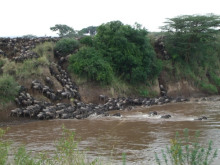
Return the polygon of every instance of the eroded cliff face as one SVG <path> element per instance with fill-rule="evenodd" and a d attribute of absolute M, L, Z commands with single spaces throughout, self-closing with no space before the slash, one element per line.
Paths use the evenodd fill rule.
<path fill-rule="evenodd" d="M 32 58 L 37 58 L 40 56 L 32 51 L 38 44 L 46 42 L 57 42 L 60 38 L 43 37 L 41 38 L 35 38 L 31 39 L 25 38 L 0 38 L 0 55 L 8 58 L 16 62 L 21 62 L 27 59 Z M 163 70 L 160 75 L 151 88 L 159 97 L 159 95 L 166 96 L 164 95 L 175 97 L 180 96 L 191 97 L 204 96 L 205 94 L 200 90 L 191 82 L 187 80 L 182 79 L 177 81 L 174 76 L 169 74 L 166 70 Z M 112 91 L 112 89 L 101 89 L 95 85 L 83 85 L 78 88 L 82 94 L 82 99 L 87 102 L 99 102 L 98 97 L 100 93 L 110 96 L 117 96 L 117 91 Z M 167 52 L 164 45 L 163 37 L 158 37 L 155 41 L 154 47 L 158 58 L 162 60 L 169 60 L 170 56 Z M 52 75 L 48 77 L 52 78 L 54 82 L 55 81 Z M 55 84 L 59 84 L 59 82 L 55 82 Z"/>
<path fill-rule="evenodd" d="M 200 97 L 208 95 L 202 92 L 196 87 L 191 83 L 190 82 L 185 80 L 180 80 L 182 81 L 174 82 L 168 82 L 167 86 L 168 90 L 167 94 L 170 96 L 175 97 L 179 96 L 183 96 L 188 98 L 189 97 Z"/>

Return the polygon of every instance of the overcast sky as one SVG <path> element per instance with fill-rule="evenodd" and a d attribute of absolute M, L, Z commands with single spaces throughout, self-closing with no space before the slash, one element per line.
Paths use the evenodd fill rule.
<path fill-rule="evenodd" d="M 126 24 L 132 25 L 136 22 L 142 25 L 150 31 L 159 31 L 159 26 L 162 26 L 166 18 L 170 18 L 181 15 L 202 14 L 212 13 L 220 16 L 220 0 L 1 0 L 0 5 L 1 6 L 0 13 L 0 37 L 9 36 L 23 36 L 21 35 L 31 34 L 39 36 L 49 35 L 57 35 L 49 29 L 56 24 L 65 24 L 77 30 L 90 26 L 97 26 L 103 23 L 106 23 L 110 21 L 119 20 Z"/>

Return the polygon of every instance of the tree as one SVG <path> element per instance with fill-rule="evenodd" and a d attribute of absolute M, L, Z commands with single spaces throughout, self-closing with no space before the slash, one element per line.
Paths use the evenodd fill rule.
<path fill-rule="evenodd" d="M 220 17 L 216 15 L 210 14 L 206 14 L 208 15 L 185 15 L 169 19 L 166 23 L 166 25 L 162 27 L 162 31 L 163 30 L 167 32 L 165 39 L 165 44 L 174 61 L 177 60 L 183 60 L 190 63 L 190 59 L 195 60 L 195 59 L 200 61 L 201 63 L 205 60 L 207 60 L 207 54 L 214 46 L 216 38 L 216 34 L 219 32 L 220 22 Z"/>
<path fill-rule="evenodd" d="M 98 27 L 97 33 L 94 39 L 95 47 L 101 52 L 104 59 L 110 63 L 115 73 L 121 77 L 129 82 L 145 82 L 146 80 L 150 80 L 156 77 L 160 70 L 159 64 L 156 58 L 155 53 L 147 37 L 148 33 L 146 29 L 141 27 L 141 25 L 137 24 L 133 27 L 129 25 L 125 25 L 119 21 L 113 21 L 102 25 Z"/>
<path fill-rule="evenodd" d="M 37 36 L 36 35 L 28 34 L 27 35 L 23 35 L 22 38 L 30 39 L 37 38 Z"/>
<path fill-rule="evenodd" d="M 77 53 L 70 56 L 69 63 L 69 70 L 72 72 L 74 72 L 79 75 L 83 76 L 83 75 L 89 80 L 95 81 L 99 82 L 103 84 L 110 84 L 113 78 L 113 73 L 112 69 L 110 65 L 107 61 L 103 60 L 102 56 L 101 56 L 100 52 L 93 47 L 82 47 Z"/>
<path fill-rule="evenodd" d="M 72 38 L 63 38 L 57 42 L 54 48 L 55 52 L 55 56 L 59 57 L 60 56 L 66 56 L 70 54 L 75 52 L 79 47 L 79 42 L 76 40 Z"/>
<path fill-rule="evenodd" d="M 96 34 L 97 28 L 96 26 L 89 26 L 89 27 L 81 29 L 78 33 L 79 35 L 83 36 L 83 34 L 88 33 L 92 36 L 94 36 Z"/>
<path fill-rule="evenodd" d="M 76 33 L 74 29 L 66 25 L 58 24 L 57 23 L 54 27 L 50 27 L 50 30 L 54 31 L 58 31 L 58 33 L 57 34 L 61 37 L 75 37 L 76 35 Z"/>

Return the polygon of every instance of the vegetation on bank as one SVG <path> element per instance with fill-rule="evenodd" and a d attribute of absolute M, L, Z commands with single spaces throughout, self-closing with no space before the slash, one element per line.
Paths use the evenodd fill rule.
<path fill-rule="evenodd" d="M 112 84 L 114 78 L 119 79 L 123 82 L 136 87 L 141 85 L 145 92 L 143 93 L 149 93 L 147 86 L 149 87 L 159 75 L 161 70 L 166 71 L 169 75 L 171 77 L 166 79 L 175 81 L 184 80 L 189 81 L 206 93 L 215 94 L 219 92 L 220 86 L 220 74 L 219 70 L 220 66 L 220 33 L 219 35 L 220 20 L 219 16 L 211 14 L 205 15 L 186 15 L 168 19 L 165 26 L 161 27 L 162 31 L 161 33 L 148 33 L 146 29 L 141 27 L 138 23 L 133 26 L 125 25 L 119 21 L 112 21 L 95 28 L 90 27 L 84 29 L 85 33 L 91 30 L 97 35 L 86 36 L 80 35 L 76 36 L 80 39 L 79 51 L 71 55 L 69 62 L 69 71 L 73 72 L 80 77 L 84 77 L 89 81 L 94 81 L 103 84 Z M 169 55 L 169 59 L 163 60 L 158 59 L 152 46 L 154 44 L 154 40 L 163 36 L 163 41 L 165 45 L 165 51 Z M 74 48 L 68 52 L 75 52 L 78 48 Z M 90 61 L 89 51 L 91 51 L 91 56 L 93 56 Z M 106 70 L 110 65 L 111 69 Z M 94 61 L 95 56 L 98 60 Z M 105 69 L 106 74 L 102 73 Z M 65 37 L 69 37 L 68 33 Z M 64 42 L 63 38 L 60 42 Z M 82 61 L 84 57 L 86 61 Z M 102 65 L 98 63 L 102 61 Z M 101 74 L 103 78 L 99 78 Z M 136 89 L 137 92 L 140 88 Z M 76 32 L 75 34 L 80 34 Z"/>
<path fill-rule="evenodd" d="M 19 85 L 18 84 L 12 76 L 5 74 L 0 77 L 0 100 L 1 106 L 3 106 L 7 103 L 11 101 L 15 98 L 17 94 L 19 89 Z"/>
<path fill-rule="evenodd" d="M 49 67 L 49 64 L 53 61 L 54 61 L 53 53 L 54 43 L 44 42 L 46 43 L 40 44 L 33 50 L 33 51 L 37 53 L 40 57 L 38 58 L 29 59 L 25 60 L 21 63 L 17 63 L 13 61 L 11 61 L 7 58 L 3 57 L 0 58 L 0 75 L 1 73 L 0 80 L 0 101 L 2 107 L 10 102 L 14 101 L 14 99 L 18 94 L 20 84 L 27 85 L 24 83 L 28 83 L 30 78 L 36 77 L 40 77 L 44 75 L 44 69 Z"/>
<path fill-rule="evenodd" d="M 3 57 L 0 58 L 0 68 L 1 80 L 0 89 L 5 89 L 0 91 L 1 99 L 1 104 L 13 100 L 17 90 L 12 93 L 9 92 L 10 87 L 5 88 L 4 83 L 8 79 L 9 86 L 24 79 L 36 76 L 41 76 L 45 68 L 49 66 L 54 60 L 53 53 L 58 57 L 64 56 L 69 59 L 68 64 L 69 71 L 77 75 L 76 81 L 83 79 L 89 82 L 94 82 L 103 85 L 107 85 L 112 92 L 116 91 L 122 96 L 133 94 L 146 97 L 149 96 L 155 96 L 155 93 L 151 88 L 155 81 L 159 76 L 162 70 L 168 74 L 167 81 L 173 81 L 186 80 L 191 82 L 205 93 L 215 94 L 220 91 L 220 34 L 219 30 L 220 24 L 220 20 L 219 16 L 210 14 L 208 15 L 186 15 L 168 19 L 165 26 L 162 27 L 163 33 L 150 33 L 138 24 L 133 25 L 135 26 L 125 25 L 119 21 L 114 21 L 103 24 L 98 27 L 92 27 L 85 28 L 78 32 L 66 25 L 56 25 L 50 29 L 57 32 L 62 39 L 54 45 L 53 43 L 46 43 L 38 45 L 34 50 L 40 57 L 26 60 L 22 63 L 16 63 Z M 163 37 L 165 47 L 164 51 L 168 53 L 169 59 L 158 59 L 153 48 L 155 38 Z M 5 93 L 11 96 L 4 99 Z M 35 36 L 27 35 L 27 39 Z"/>
<path fill-rule="evenodd" d="M 207 93 L 214 94 L 218 93 L 219 89 L 220 79 L 220 74 L 219 70 L 220 66 L 220 34 L 219 30 L 220 24 L 220 17 L 212 14 L 206 15 L 185 15 L 173 18 L 168 19 L 165 26 L 162 27 L 165 46 L 165 49 L 169 55 L 170 59 L 169 59 L 171 67 L 170 68 L 170 73 L 176 80 L 185 79 L 194 82 L 194 84 L 202 90 Z"/>
<path fill-rule="evenodd" d="M 132 84 L 136 83 L 141 83 L 146 84 L 147 81 L 153 81 L 158 75 L 160 71 L 160 64 L 156 57 L 155 53 L 147 37 L 148 32 L 137 23 L 134 28 L 129 25 L 125 25 L 119 21 L 113 21 L 102 25 L 97 28 L 97 33 L 94 37 L 90 37 L 82 38 L 81 40 L 82 45 L 77 54 L 73 54 L 70 59 L 69 64 L 70 62 L 69 70 L 74 72 L 77 74 L 82 74 L 83 71 L 87 75 L 93 75 L 92 81 L 98 80 L 102 83 L 108 84 L 112 82 L 113 77 L 109 75 L 112 69 L 113 76 L 119 77 L 124 81 Z M 77 61 L 77 58 L 86 54 L 89 54 L 88 50 L 92 50 L 93 57 L 95 53 L 97 55 L 95 56 L 104 62 L 101 70 L 100 65 L 94 64 L 96 62 L 92 60 L 85 61 L 84 64 L 80 64 L 76 65 L 77 62 L 81 63 L 81 61 Z M 107 78 L 99 78 L 99 71 L 102 72 L 105 67 L 111 68 L 106 72 L 107 76 L 102 73 L 102 75 Z M 78 65 L 81 65 L 81 72 L 78 72 Z M 88 69 L 87 66 L 89 66 L 92 65 L 94 69 Z M 87 77 L 90 79 L 92 77 Z"/>
<path fill-rule="evenodd" d="M 110 162 L 105 162 L 98 157 L 89 160 L 85 152 L 79 150 L 78 146 L 79 142 L 75 137 L 75 133 L 67 129 L 63 125 L 63 129 L 61 138 L 55 143 L 56 149 L 53 153 L 47 154 L 42 151 L 34 156 L 31 152 L 26 151 L 25 146 L 22 146 L 18 148 L 12 148 L 12 141 L 4 140 L 4 136 L 7 130 L 0 129 L 0 165 L 12 164 L 19 165 L 39 165 L 44 164 L 51 165 L 55 164 L 62 165 L 72 164 L 81 165 L 94 165 L 109 164 L 113 164 L 110 159 Z M 192 165 L 211 165 L 217 156 L 217 149 L 212 148 L 213 145 L 211 140 L 207 146 L 199 142 L 198 136 L 198 132 L 196 133 L 194 138 L 191 139 L 186 128 L 184 131 L 184 136 L 180 136 L 177 132 L 175 139 L 172 139 L 170 146 L 167 146 L 165 151 L 162 150 L 162 155 L 158 157 L 158 154 L 155 154 L 155 162 L 159 165 L 163 163 L 167 165 L 185 165 L 183 164 Z M 122 164 L 125 165 L 126 163 L 126 153 L 122 155 Z M 162 157 L 163 161 L 160 161 Z"/>
<path fill-rule="evenodd" d="M 213 162 L 216 157 L 217 159 L 217 149 L 213 149 L 213 142 L 209 141 L 208 145 L 204 147 L 204 144 L 200 143 L 199 142 L 199 132 L 197 131 L 194 136 L 193 138 L 190 138 L 188 129 L 184 129 L 184 135 L 180 136 L 178 132 L 176 134 L 175 139 L 171 139 L 171 143 L 170 146 L 167 146 L 165 152 L 163 149 L 162 152 L 162 159 L 165 165 L 211 165 Z M 163 164 L 157 153 L 155 153 L 155 156 L 157 164 L 159 165 Z"/>

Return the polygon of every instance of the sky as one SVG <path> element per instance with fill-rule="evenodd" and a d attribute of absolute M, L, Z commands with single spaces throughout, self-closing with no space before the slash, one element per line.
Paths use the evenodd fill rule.
<path fill-rule="evenodd" d="M 97 26 L 112 21 L 118 20 L 125 24 L 134 25 L 135 21 L 140 24 L 151 32 L 160 31 L 159 27 L 164 25 L 167 18 L 171 18 L 182 15 L 204 14 L 211 13 L 218 15 L 220 15 L 220 0 L 1 0 L 0 5 L 1 6 L 0 13 L 0 37 L 19 36 L 30 34 L 40 36 L 56 36 L 56 32 L 53 32 L 49 29 L 56 24 L 64 24 L 69 26 L 76 30 L 80 30 L 89 26 Z"/>

